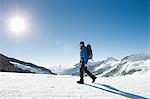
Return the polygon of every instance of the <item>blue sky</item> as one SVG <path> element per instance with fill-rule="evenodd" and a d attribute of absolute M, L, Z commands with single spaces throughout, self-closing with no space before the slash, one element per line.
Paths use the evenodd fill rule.
<path fill-rule="evenodd" d="M 84 41 L 91 44 L 93 48 L 94 56 L 94 60 L 100 60 L 104 59 L 108 57 L 114 57 L 119 59 L 127 55 L 138 53 L 148 52 L 150 48 L 149 31 L 149 0 L 0 0 L 0 53 L 23 60 L 32 62 L 39 65 L 49 66 L 60 65 L 71 65 L 76 64 L 79 60 L 79 42 Z M 27 26 L 26 30 L 19 37 L 9 31 L 8 20 L 17 15 L 18 15 L 24 18 Z"/>

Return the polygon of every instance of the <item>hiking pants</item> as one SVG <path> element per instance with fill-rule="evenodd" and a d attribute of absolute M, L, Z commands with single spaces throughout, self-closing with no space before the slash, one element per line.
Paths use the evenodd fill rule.
<path fill-rule="evenodd" d="M 87 66 L 86 68 L 84 63 L 83 62 L 80 68 L 80 79 L 83 80 L 84 76 L 84 72 L 88 74 L 93 80 L 95 77 L 92 73 L 88 71 Z"/>

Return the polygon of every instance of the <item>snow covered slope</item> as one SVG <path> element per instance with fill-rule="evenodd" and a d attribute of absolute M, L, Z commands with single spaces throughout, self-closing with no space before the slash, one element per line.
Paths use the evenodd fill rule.
<path fill-rule="evenodd" d="M 38 67 L 34 67 L 26 65 L 20 64 L 15 62 L 11 62 L 10 60 L 10 63 L 14 64 L 14 66 L 25 71 L 30 71 L 31 73 L 42 74 L 53 74 L 53 73 L 49 71 L 51 70 L 45 69 L 44 67 L 40 67 L 36 66 Z"/>
<path fill-rule="evenodd" d="M 128 98 L 137 99 L 146 99 L 150 98 L 150 72 L 147 72 L 147 74 L 141 75 L 136 75 L 120 77 L 110 77 L 106 78 L 102 77 L 102 79 L 99 75 L 95 83 L 91 83 L 91 79 L 89 77 L 85 77 L 85 84 L 81 85 L 77 84 L 76 81 L 80 78 L 76 76 L 68 76 L 54 75 L 38 74 L 16 73 L 8 73 L 0 72 L 0 99 L 124 99 Z"/>
<path fill-rule="evenodd" d="M 141 73 L 139 74 L 147 72 L 149 69 L 150 71 L 150 55 L 148 54 L 134 54 L 136 55 L 131 55 L 123 58 L 120 62 L 108 71 L 103 74 L 102 76 L 107 77 L 111 76 L 124 75 L 137 73 Z"/>
<path fill-rule="evenodd" d="M 55 73 L 59 75 L 61 75 L 64 70 L 70 68 L 68 66 L 64 66 L 60 65 L 58 66 L 51 66 L 50 69 L 53 73 Z"/>
<path fill-rule="evenodd" d="M 117 76 L 121 75 L 125 75 L 137 73 L 144 73 L 150 70 L 150 55 L 148 54 L 136 54 L 128 56 L 125 57 L 121 60 L 117 60 L 111 57 L 106 59 L 107 60 L 91 63 L 87 64 L 89 65 L 88 69 L 96 75 L 99 75 L 103 77 Z M 77 64 L 72 68 L 67 69 L 62 72 L 63 75 L 74 75 L 78 76 L 79 74 L 80 65 L 78 64 Z"/>
<path fill-rule="evenodd" d="M 44 74 L 55 74 L 53 73 L 48 69 L 40 66 L 38 66 L 36 65 L 31 63 L 18 60 L 17 59 L 8 57 L 2 54 L 0 54 L 0 71 L 3 72 L 12 72 L 25 73 L 29 73 Z"/>

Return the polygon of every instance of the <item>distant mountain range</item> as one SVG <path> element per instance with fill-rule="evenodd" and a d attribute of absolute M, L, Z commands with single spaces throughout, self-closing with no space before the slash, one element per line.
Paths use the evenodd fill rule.
<path fill-rule="evenodd" d="M 106 60 L 95 62 L 89 62 L 88 65 L 88 69 L 96 75 L 98 75 L 104 77 L 111 77 L 116 76 L 129 75 L 137 73 L 141 74 L 146 72 L 150 70 L 150 54 L 133 54 L 135 55 L 130 55 L 125 57 L 120 60 L 118 60 L 112 57 L 107 58 Z M 79 64 L 76 64 L 74 67 L 66 69 L 60 74 L 65 75 L 70 75 L 79 76 L 79 72 L 80 66 Z"/>
<path fill-rule="evenodd" d="M 3 72 L 10 72 L 25 73 L 29 73 L 44 74 L 56 74 L 52 72 L 48 69 L 40 66 L 38 66 L 36 65 L 31 63 L 18 60 L 17 59 L 8 57 L 2 54 L 0 54 L 0 71 Z"/>
<path fill-rule="evenodd" d="M 118 60 L 112 57 L 107 58 L 106 60 L 95 62 L 89 62 L 88 65 L 88 69 L 93 73 L 102 77 L 108 77 L 119 76 L 135 74 L 140 74 L 144 73 L 148 71 L 150 71 L 150 54 L 133 54 L 135 55 L 130 55 L 125 57 L 120 60 Z M 79 76 L 79 73 L 80 65 L 78 62 L 74 67 L 70 68 L 63 68 L 63 66 L 55 67 L 54 65 L 52 68 L 48 69 L 44 67 L 38 66 L 34 64 L 27 62 L 22 61 L 17 59 L 8 57 L 2 54 L 0 54 L 0 72 L 9 72 L 26 73 L 44 74 L 57 74 L 55 73 L 62 75 L 68 75 Z"/>

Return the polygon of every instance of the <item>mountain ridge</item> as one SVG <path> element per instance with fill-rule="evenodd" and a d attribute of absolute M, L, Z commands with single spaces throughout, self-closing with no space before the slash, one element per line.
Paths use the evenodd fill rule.
<path fill-rule="evenodd" d="M 147 71 L 150 70 L 150 54 L 142 53 L 138 54 L 134 54 L 123 57 L 121 60 L 118 60 L 112 57 L 108 57 L 108 58 L 102 61 L 96 62 L 89 62 L 88 67 L 89 70 L 96 75 L 99 75 L 103 77 L 107 77 L 118 76 L 127 75 L 137 73 L 142 73 Z M 67 69 L 62 72 L 62 75 L 70 75 L 79 76 L 79 74 L 80 64 L 76 64 L 74 67 Z"/>
<path fill-rule="evenodd" d="M 14 58 L 8 57 L 0 53 L 0 71 L 3 72 L 11 72 L 26 73 L 34 73 L 39 74 L 37 73 L 52 74 L 56 74 L 52 72 L 50 72 L 52 71 L 48 69 L 41 66 L 38 66 L 34 64 L 29 62 L 25 62 Z"/>

